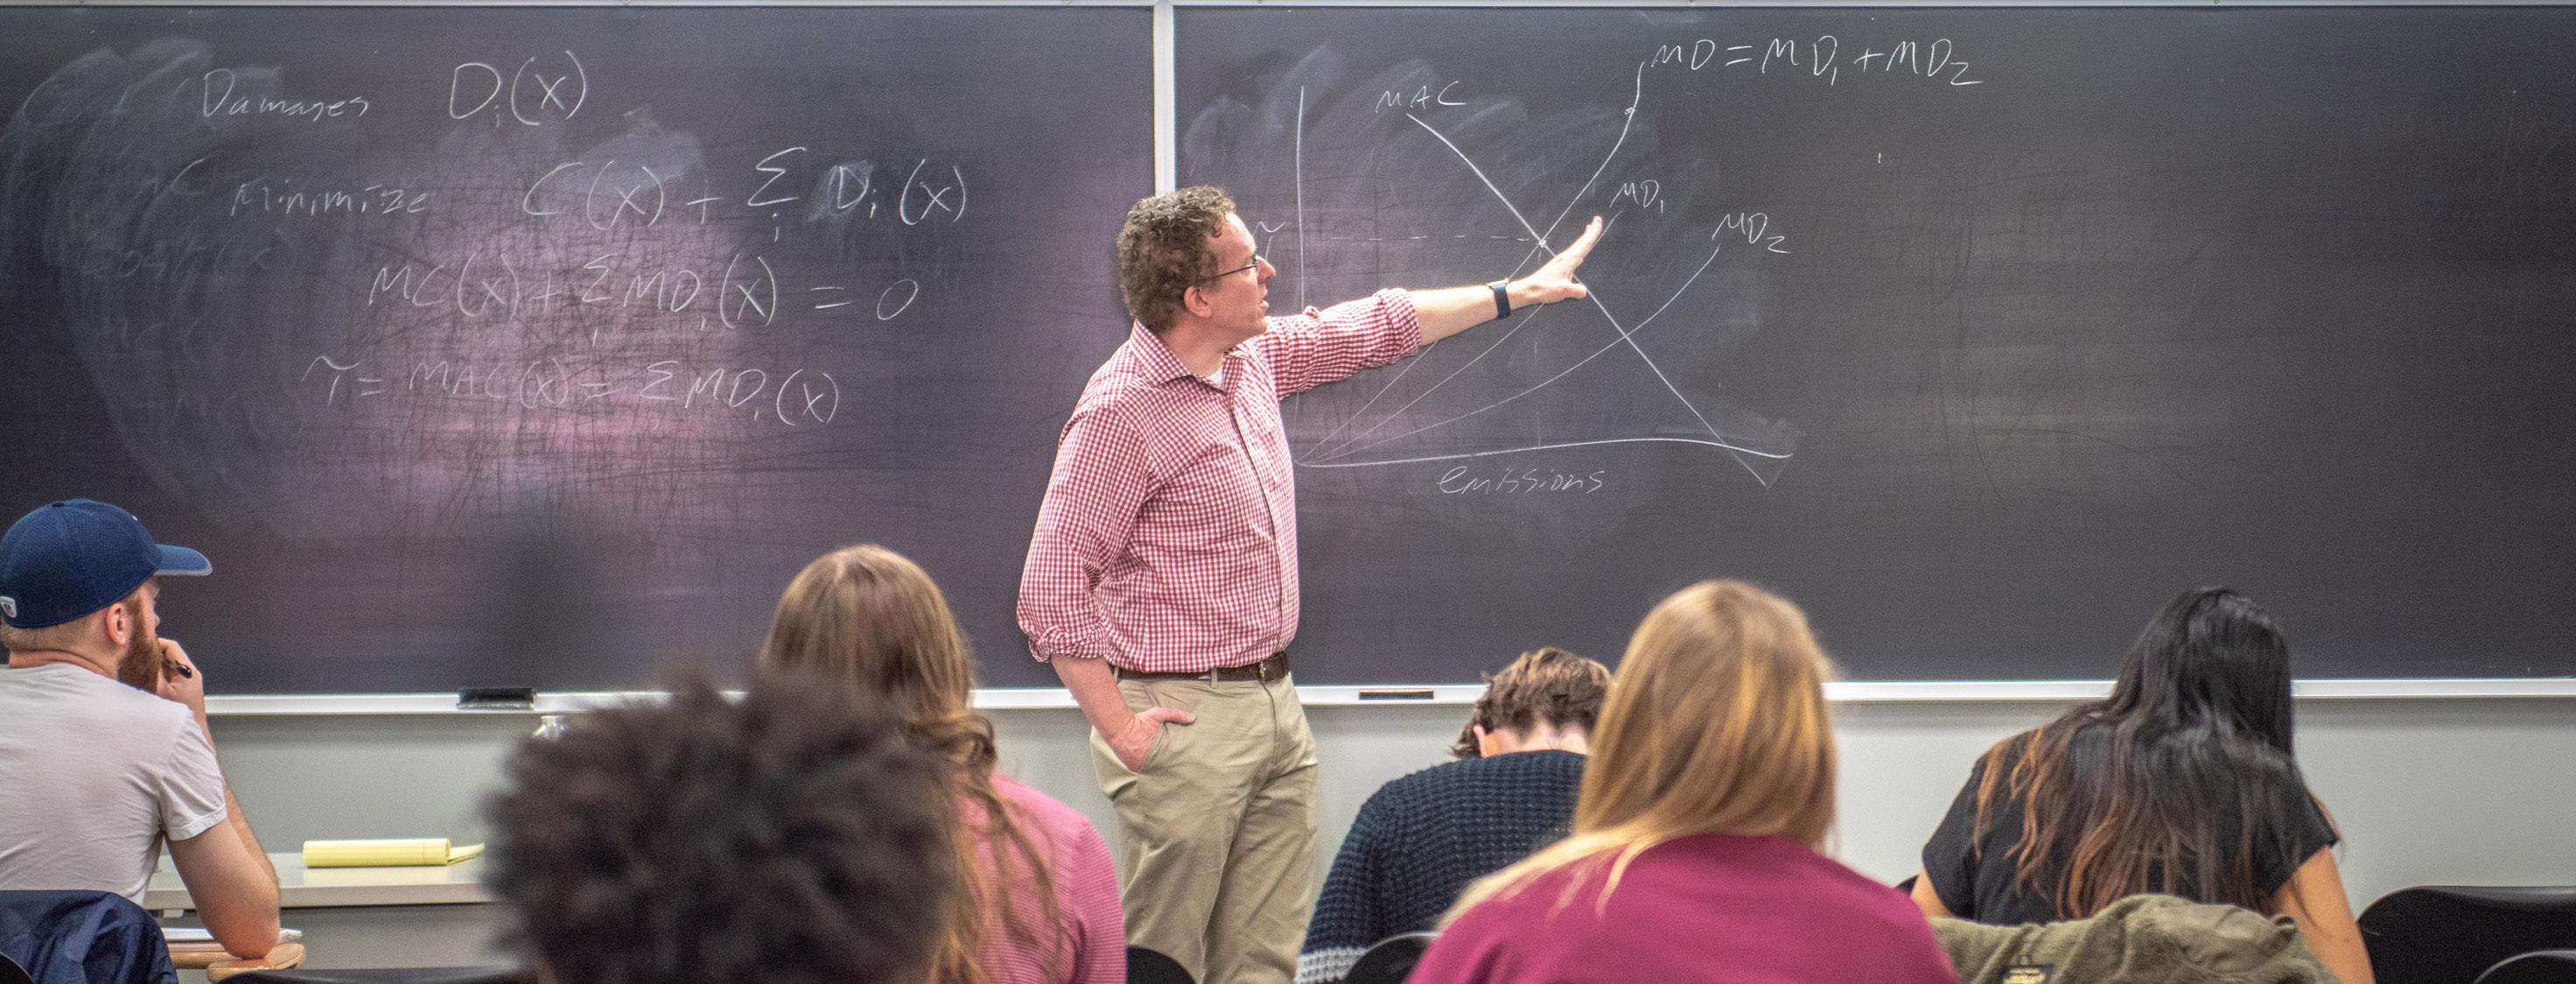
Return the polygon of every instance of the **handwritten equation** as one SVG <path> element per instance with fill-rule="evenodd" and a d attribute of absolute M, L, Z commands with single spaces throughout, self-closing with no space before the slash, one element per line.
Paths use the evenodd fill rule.
<path fill-rule="evenodd" d="M 783 371 L 756 367 L 696 366 L 677 359 L 618 365 L 595 362 L 568 364 L 562 356 L 543 356 L 520 361 L 482 364 L 444 360 L 380 361 L 320 354 L 311 359 L 298 380 L 300 396 L 329 405 L 356 405 L 372 401 L 434 399 L 499 408 L 530 410 L 563 409 L 596 402 L 626 402 L 678 411 L 733 411 L 751 420 L 792 427 L 832 424 L 839 414 L 842 388 L 830 373 L 800 368 Z"/>
<path fill-rule="evenodd" d="M 838 419 L 841 391 L 831 356 L 865 343 L 851 328 L 917 319 L 948 283 L 937 231 L 969 223 L 975 197 L 974 164 L 929 145 L 855 154 L 823 140 L 709 142 L 662 126 L 594 73 L 595 61 L 568 47 L 459 60 L 441 74 L 307 85 L 291 68 L 209 65 L 129 83 L 110 107 L 124 125 L 148 131 L 179 121 L 227 135 L 76 202 L 63 263 L 69 272 L 127 296 L 169 296 L 167 311 L 117 309 L 91 322 L 120 352 L 165 335 L 194 360 L 220 353 L 195 309 L 309 280 L 319 322 L 353 318 L 350 343 L 281 354 L 294 398 L 325 413 L 357 412 L 375 402 L 432 400 L 536 410 L 609 403 L 735 414 L 787 428 L 828 426 Z M 388 128 L 427 129 L 439 148 L 429 160 L 369 150 Z M 637 358 L 635 339 L 675 348 L 668 358 Z M 409 348 L 443 352 L 436 360 L 397 354 Z"/>

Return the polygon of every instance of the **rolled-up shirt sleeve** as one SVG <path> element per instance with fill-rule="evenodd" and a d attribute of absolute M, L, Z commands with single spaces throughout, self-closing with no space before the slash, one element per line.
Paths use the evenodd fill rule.
<path fill-rule="evenodd" d="M 1385 289 L 1369 297 L 1270 320 L 1268 330 L 1253 340 L 1271 366 L 1278 395 L 1282 397 L 1345 378 L 1361 370 L 1383 365 L 1413 353 L 1422 345 L 1420 323 L 1409 292 L 1401 289 Z"/>
<path fill-rule="evenodd" d="M 1017 607 L 1018 624 L 1028 638 L 1032 656 L 1043 662 L 1059 656 L 1105 658 L 1118 652 L 1095 592 L 1106 571 L 1124 555 L 1132 528 L 1156 481 L 1146 459 L 1146 443 L 1113 403 L 1079 408 L 1065 427 L 1024 566 Z"/>

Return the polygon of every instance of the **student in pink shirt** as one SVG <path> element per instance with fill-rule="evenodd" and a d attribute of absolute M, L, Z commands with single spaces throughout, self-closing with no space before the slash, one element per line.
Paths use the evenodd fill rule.
<path fill-rule="evenodd" d="M 1116 984 L 1126 979 L 1125 932 L 1115 871 L 1104 841 L 1080 812 L 994 771 L 997 755 L 991 721 L 970 705 L 974 679 L 967 646 L 940 591 L 923 570 L 903 556 L 873 544 L 840 549 L 809 564 L 784 591 L 758 661 L 764 670 L 800 670 L 843 681 L 853 690 L 887 700 L 902 714 L 915 744 L 941 753 L 954 763 L 965 836 L 956 839 L 968 890 L 955 896 L 933 966 L 935 984 Z"/>
<path fill-rule="evenodd" d="M 1613 679 L 1596 729 L 1570 838 L 1468 888 L 1442 934 L 1409 979 L 1412 983 L 1683 981 L 1954 984 L 1956 975 L 1924 918 L 1905 896 L 1818 853 L 1833 821 L 1836 756 L 1821 682 L 1833 672 L 1796 607 L 1743 581 L 1719 580 L 1695 584 L 1660 603 L 1638 628 Z"/>

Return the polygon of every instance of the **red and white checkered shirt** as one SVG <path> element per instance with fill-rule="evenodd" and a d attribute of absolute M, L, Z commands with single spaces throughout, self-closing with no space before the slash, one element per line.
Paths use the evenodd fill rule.
<path fill-rule="evenodd" d="M 1271 320 L 1267 331 L 1226 354 L 1219 372 L 1221 387 L 1193 374 L 1153 333 L 1136 323 L 1127 342 L 1093 375 L 1065 428 L 1023 572 L 1017 616 L 1035 657 L 1107 658 L 1119 667 L 1150 672 L 1195 672 L 1250 663 L 1286 648 L 1297 632 L 1299 596 L 1294 479 L 1278 400 L 1410 354 L 1420 346 L 1420 327 L 1409 293 L 1387 289 L 1369 298 Z"/>

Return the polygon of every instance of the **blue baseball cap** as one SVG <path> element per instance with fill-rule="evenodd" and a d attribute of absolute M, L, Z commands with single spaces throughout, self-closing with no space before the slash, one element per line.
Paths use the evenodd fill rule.
<path fill-rule="evenodd" d="M 0 539 L 0 614 L 10 626 L 34 629 L 65 623 L 116 604 L 154 575 L 203 575 L 211 572 L 210 561 L 195 549 L 157 544 L 137 517 L 114 505 L 87 499 L 72 499 L 43 505 L 20 518 Z"/>

